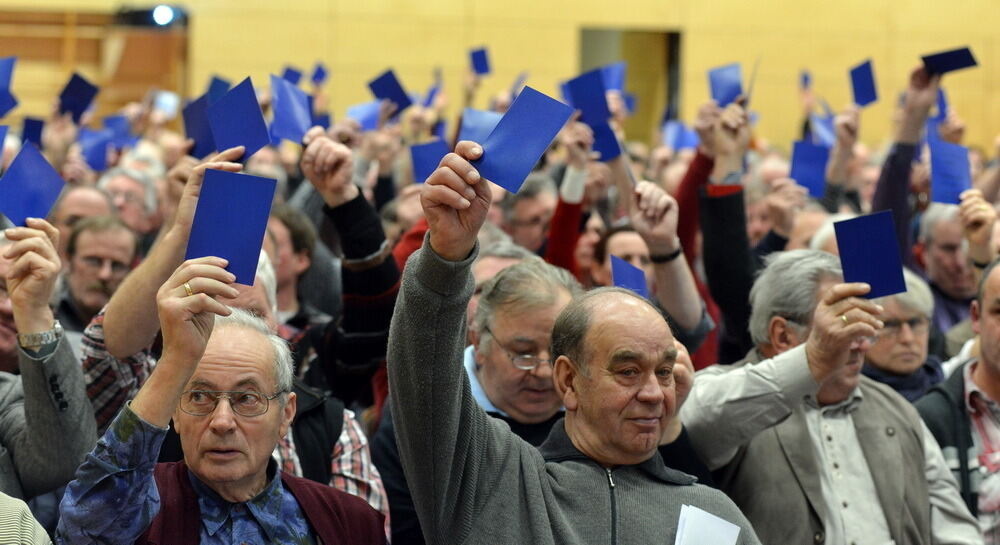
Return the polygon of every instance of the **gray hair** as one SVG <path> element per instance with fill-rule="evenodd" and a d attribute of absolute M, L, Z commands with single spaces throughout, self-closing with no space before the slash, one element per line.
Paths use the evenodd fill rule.
<path fill-rule="evenodd" d="M 56 218 L 57 213 L 60 209 L 64 202 L 72 193 L 85 190 L 97 192 L 107 201 L 110 213 L 105 215 L 117 216 L 118 212 L 114 204 L 112 197 L 105 191 L 96 187 L 79 185 L 74 186 L 67 184 L 61 191 L 55 202 L 50 209 L 47 221 L 53 222 Z"/>
<path fill-rule="evenodd" d="M 925 209 L 920 220 L 920 226 L 918 240 L 926 245 L 932 244 L 932 233 L 935 225 L 941 221 L 950 221 L 957 220 L 959 211 L 959 206 L 954 204 L 932 203 Z"/>
<path fill-rule="evenodd" d="M 237 308 L 229 308 L 233 312 L 228 316 L 215 318 L 214 329 L 229 327 L 238 327 L 259 333 L 267 339 L 272 348 L 274 356 L 274 374 L 278 392 L 292 392 L 294 373 L 292 355 L 287 342 L 271 330 L 265 321 L 246 310 Z M 283 403 L 286 396 L 281 396 Z"/>
<path fill-rule="evenodd" d="M 504 220 L 509 221 L 512 217 L 514 208 L 520 200 L 532 199 L 544 194 L 550 194 L 555 195 L 557 191 L 554 180 L 548 175 L 542 172 L 535 171 L 528 175 L 523 184 L 517 193 L 508 193 L 500 203 L 503 213 Z"/>
<path fill-rule="evenodd" d="M 923 317 L 930 319 L 933 313 L 934 301 L 932 293 L 927 283 L 918 275 L 908 269 L 904 268 L 903 272 L 906 289 L 904 292 L 877 299 L 881 304 L 889 300 L 893 300 L 901 306 L 911 311 L 919 313 Z"/>
<path fill-rule="evenodd" d="M 801 249 L 771 254 L 766 260 L 766 265 L 753 284 L 750 294 L 751 313 L 748 328 L 755 345 L 769 344 L 769 323 L 773 317 L 780 316 L 790 321 L 807 326 L 811 324 L 817 301 L 817 292 L 820 282 L 827 279 L 841 279 L 843 274 L 839 259 L 831 254 L 816 250 Z"/>
<path fill-rule="evenodd" d="M 553 328 L 550 354 L 553 362 L 560 356 L 566 356 L 573 364 L 577 371 L 585 376 L 589 376 L 589 369 L 588 365 L 589 355 L 585 349 L 585 342 L 586 336 L 591 326 L 593 311 L 598 304 L 595 299 L 607 294 L 617 294 L 634 298 L 643 302 L 656 310 L 649 300 L 630 290 L 618 287 L 601 287 L 589 291 L 573 299 L 559 315 L 556 320 Z M 661 311 L 657 310 L 658 316 Z"/>
<path fill-rule="evenodd" d="M 491 324 L 498 309 L 509 306 L 521 309 L 543 307 L 553 304 L 560 290 L 564 290 L 573 298 L 584 291 L 578 281 L 566 270 L 549 264 L 536 256 L 530 256 L 523 261 L 503 269 L 483 286 L 479 302 L 471 326 L 472 330 L 483 336 Z"/>
<path fill-rule="evenodd" d="M 262 248 L 260 251 L 255 277 L 261 281 L 270 308 L 275 321 L 279 320 L 276 296 L 276 273 L 267 253 Z"/>
<path fill-rule="evenodd" d="M 149 176 L 143 172 L 134 169 L 117 167 L 107 171 L 98 179 L 97 188 L 107 192 L 107 185 L 114 179 L 120 177 L 125 177 L 133 180 L 141 184 L 144 189 L 144 206 L 147 213 L 152 213 L 156 211 L 157 207 L 157 192 L 154 180 Z"/>
<path fill-rule="evenodd" d="M 822 250 L 823 246 L 835 235 L 835 230 L 834 223 L 850 219 L 857 217 L 857 215 L 852 213 L 840 213 L 829 216 L 814 234 L 809 243 L 809 249 L 814 250 Z"/>
<path fill-rule="evenodd" d="M 474 263 L 478 263 L 481 260 L 488 257 L 525 260 L 537 256 L 523 247 L 514 243 L 508 238 L 493 243 L 487 246 L 483 246 L 476 257 Z"/>

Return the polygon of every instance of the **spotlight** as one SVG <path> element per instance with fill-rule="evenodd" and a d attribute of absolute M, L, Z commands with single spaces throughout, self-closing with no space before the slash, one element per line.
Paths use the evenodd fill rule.
<path fill-rule="evenodd" d="M 175 5 L 159 4 L 152 7 L 145 8 L 123 7 L 115 15 L 115 24 L 130 26 L 143 26 L 163 28 L 180 27 L 187 26 L 188 14 L 182 6 Z"/>
<path fill-rule="evenodd" d="M 156 24 L 162 26 L 167 26 L 172 22 L 175 16 L 173 8 L 169 6 L 160 4 L 154 8 L 152 14 L 153 19 Z"/>

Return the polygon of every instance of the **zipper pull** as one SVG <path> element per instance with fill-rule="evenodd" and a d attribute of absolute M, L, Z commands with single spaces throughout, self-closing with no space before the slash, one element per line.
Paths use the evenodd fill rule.
<path fill-rule="evenodd" d="M 609 483 L 610 487 L 612 488 L 616 487 L 612 477 L 612 473 L 611 469 L 607 468 L 605 468 Z"/>

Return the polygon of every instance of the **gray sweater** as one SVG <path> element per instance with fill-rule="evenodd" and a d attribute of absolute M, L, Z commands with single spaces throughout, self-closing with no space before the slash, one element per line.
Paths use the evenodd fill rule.
<path fill-rule="evenodd" d="M 749 522 L 730 499 L 720 492 L 694 483 L 694 478 L 666 467 L 658 452 L 643 464 L 606 469 L 574 448 L 561 421 L 555 424 L 547 441 L 538 450 L 512 433 L 505 423 L 488 417 L 473 398 L 462 362 L 466 306 L 474 287 L 469 269 L 477 251 L 461 262 L 447 262 L 425 245 L 411 257 L 405 271 L 390 330 L 388 362 L 392 410 L 403 467 L 427 543 L 468 544 L 673 544 L 681 505 L 694 505 L 742 527 L 738 544 L 759 544 Z"/>

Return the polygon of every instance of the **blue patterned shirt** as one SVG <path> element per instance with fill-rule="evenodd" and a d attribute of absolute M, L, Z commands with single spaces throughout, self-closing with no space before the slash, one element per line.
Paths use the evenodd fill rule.
<path fill-rule="evenodd" d="M 130 544 L 145 532 L 159 512 L 160 500 L 153 473 L 166 431 L 144 422 L 126 405 L 78 470 L 74 481 L 69 484 L 60 507 L 60 519 L 56 539 L 57 543 L 78 544 L 98 542 Z M 197 495 L 202 522 L 200 529 L 200 543 L 262 545 L 266 543 L 313 544 L 315 540 L 301 508 L 289 490 L 282 485 L 278 465 L 271 460 L 268 469 L 269 483 L 256 497 L 244 503 L 231 503 L 223 499 L 188 470 L 188 476 Z"/>

